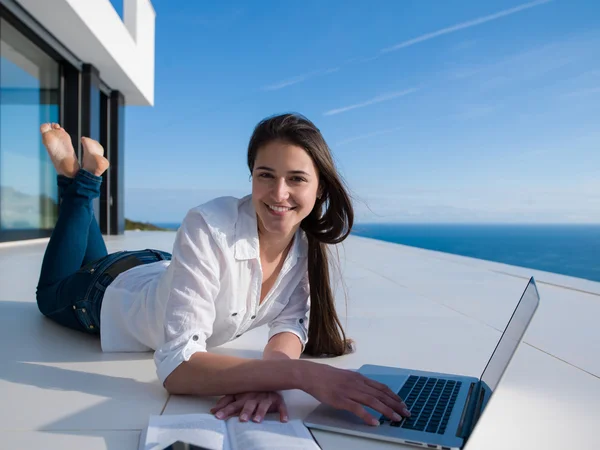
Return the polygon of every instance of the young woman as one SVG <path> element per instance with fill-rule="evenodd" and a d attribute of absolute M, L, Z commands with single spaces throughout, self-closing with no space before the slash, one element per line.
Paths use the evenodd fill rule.
<path fill-rule="evenodd" d="M 279 412 L 282 422 L 287 420 L 287 408 L 278 390 L 300 389 L 331 406 L 353 412 L 369 424 L 378 425 L 379 421 L 365 410 L 365 405 L 396 421 L 409 414 L 403 401 L 385 386 L 355 372 L 300 359 L 302 353 L 313 356 L 339 356 L 351 351 L 351 342 L 347 340 L 336 313 L 330 281 L 326 245 L 339 243 L 349 235 L 353 222 L 353 209 L 348 195 L 338 175 L 327 144 L 317 127 L 303 116 L 288 114 L 267 118 L 257 125 L 249 143 L 247 160 L 252 180 L 252 194 L 240 199 L 229 197 L 218 198 L 189 211 L 177 232 L 172 254 L 149 249 L 108 254 L 92 210 L 92 200 L 100 195 L 101 175 L 110 166 L 99 143 L 89 138 L 81 138 L 84 152 L 80 168 L 67 132 L 57 124 L 42 124 L 42 138 L 58 174 L 60 213 L 43 260 L 36 298 L 41 312 L 58 323 L 77 330 L 100 335 L 103 351 L 153 351 L 158 377 L 170 394 L 223 395 L 211 411 L 223 419 L 239 414 L 241 420 L 261 421 L 268 412 Z M 232 340 L 265 323 L 270 329 L 262 360 L 219 355 L 207 350 Z"/>

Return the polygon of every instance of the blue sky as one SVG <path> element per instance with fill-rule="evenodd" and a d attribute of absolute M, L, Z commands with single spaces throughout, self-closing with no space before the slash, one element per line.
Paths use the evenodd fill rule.
<path fill-rule="evenodd" d="M 156 79 L 154 107 L 126 107 L 126 216 L 130 219 L 178 223 L 189 209 L 217 195 L 241 196 L 250 192 L 249 172 L 245 164 L 246 147 L 254 126 L 264 117 L 277 113 L 295 111 L 305 115 L 321 129 L 356 202 L 357 222 L 553 222 L 600 223 L 600 4 L 595 0 L 562 0 L 527 2 L 516 0 L 460 1 L 433 0 L 391 1 L 216 2 L 180 2 L 153 0 L 156 11 Z M 115 10 L 122 12 L 122 1 L 114 0 Z"/>

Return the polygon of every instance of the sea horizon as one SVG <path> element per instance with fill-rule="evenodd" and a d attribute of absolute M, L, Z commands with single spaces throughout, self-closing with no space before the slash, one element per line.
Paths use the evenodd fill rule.
<path fill-rule="evenodd" d="M 351 234 L 397 244 L 502 263 L 600 282 L 600 224 L 535 223 L 376 223 L 363 222 L 355 224 Z M 181 223 L 175 222 L 159 222 L 154 224 L 161 227 L 176 230 Z"/>

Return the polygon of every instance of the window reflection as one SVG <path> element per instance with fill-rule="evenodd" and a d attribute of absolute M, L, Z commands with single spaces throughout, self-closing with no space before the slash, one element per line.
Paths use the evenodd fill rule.
<path fill-rule="evenodd" d="M 22 229 L 51 229 L 56 222 L 58 206 L 55 170 L 41 142 L 39 131 L 39 125 L 44 122 L 59 122 L 59 94 L 60 80 L 58 63 L 47 55 L 4 19 L 0 19 L 0 230 Z"/>

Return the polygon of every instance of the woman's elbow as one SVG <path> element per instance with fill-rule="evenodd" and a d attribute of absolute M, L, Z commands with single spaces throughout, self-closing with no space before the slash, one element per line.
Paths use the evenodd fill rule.
<path fill-rule="evenodd" d="M 164 389 L 166 390 L 168 394 L 172 395 L 176 395 L 180 393 L 177 388 L 176 383 L 174 379 L 173 374 L 170 374 L 165 380 L 163 384 Z"/>
<path fill-rule="evenodd" d="M 163 384 L 163 386 L 170 395 L 195 395 L 199 396 L 210 395 L 210 393 L 206 392 L 202 383 L 197 383 L 196 380 L 203 378 L 202 374 L 197 374 L 197 366 L 196 368 L 188 361 L 184 361 L 168 375 Z"/>
<path fill-rule="evenodd" d="M 171 395 L 183 395 L 188 394 L 184 381 L 185 378 L 181 376 L 184 369 L 182 366 L 186 363 L 180 365 L 168 375 L 163 384 L 163 386 L 167 392 Z"/>

